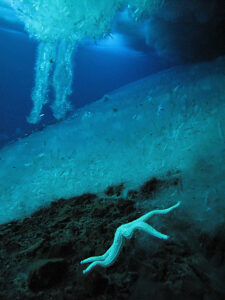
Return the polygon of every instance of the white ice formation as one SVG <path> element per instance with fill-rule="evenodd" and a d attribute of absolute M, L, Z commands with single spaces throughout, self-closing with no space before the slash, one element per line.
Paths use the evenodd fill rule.
<path fill-rule="evenodd" d="M 112 22 L 117 12 L 127 8 L 136 21 L 143 16 L 143 12 L 147 13 L 163 4 L 163 0 L 115 0 L 111 1 L 99 0 L 11 0 L 11 5 L 16 11 L 18 16 L 25 26 L 25 30 L 28 32 L 30 37 L 36 39 L 39 43 L 37 55 L 35 85 L 32 94 L 32 100 L 34 104 L 32 111 L 27 121 L 34 124 L 40 121 L 42 114 L 42 108 L 48 101 L 48 95 L 51 84 L 55 92 L 55 101 L 52 106 L 53 114 L 56 119 L 62 119 L 70 108 L 68 97 L 71 93 L 72 75 L 73 75 L 72 56 L 78 42 L 86 38 L 96 39 L 105 37 L 110 33 Z"/>

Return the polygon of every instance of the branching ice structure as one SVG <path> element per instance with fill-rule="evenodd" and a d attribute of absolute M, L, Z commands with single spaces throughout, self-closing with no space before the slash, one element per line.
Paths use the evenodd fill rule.
<path fill-rule="evenodd" d="M 62 119 L 71 107 L 67 97 L 71 94 L 72 76 L 72 56 L 77 43 L 81 40 L 87 38 L 103 38 L 109 34 L 112 22 L 117 12 L 125 8 L 129 9 L 135 20 L 145 16 L 153 9 L 161 5 L 166 0 L 82 0 L 11 0 L 11 5 L 16 11 L 19 17 L 25 25 L 25 29 L 29 33 L 30 37 L 39 41 L 36 68 L 35 86 L 32 93 L 32 100 L 34 104 L 32 111 L 27 120 L 31 123 L 36 123 L 41 120 L 43 106 L 48 102 L 48 94 L 51 83 L 55 92 L 55 101 L 52 106 L 53 113 L 56 119 Z"/>

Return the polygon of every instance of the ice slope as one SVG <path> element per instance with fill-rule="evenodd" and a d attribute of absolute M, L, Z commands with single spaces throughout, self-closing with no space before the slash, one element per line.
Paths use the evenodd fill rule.
<path fill-rule="evenodd" d="M 105 190 L 108 185 L 124 183 L 126 191 L 138 186 L 151 177 L 167 178 L 172 175 L 182 177 L 182 187 L 173 187 L 166 192 L 156 196 L 154 200 L 157 206 L 169 205 L 181 200 L 188 213 L 196 220 L 202 221 L 207 220 L 207 224 L 222 222 L 224 218 L 225 164 L 225 58 L 220 58 L 212 62 L 176 67 L 156 74 L 122 88 L 92 104 L 79 110 L 72 118 L 50 126 L 25 138 L 7 146 L 0 151 L 0 223 L 23 217 L 59 198 L 67 198 L 84 193 L 99 193 Z M 146 207 L 149 199 L 145 199 Z"/>

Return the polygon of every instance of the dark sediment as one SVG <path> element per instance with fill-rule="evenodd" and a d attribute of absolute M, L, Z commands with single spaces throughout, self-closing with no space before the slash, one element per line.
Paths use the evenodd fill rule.
<path fill-rule="evenodd" d="M 122 224 L 132 221 L 146 212 L 138 210 L 135 206 L 137 201 L 141 201 L 142 197 L 150 197 L 164 186 L 180 184 L 177 179 L 167 182 L 153 178 L 141 186 L 139 190 L 133 190 L 128 193 L 126 198 L 122 198 L 123 185 L 109 187 L 105 192 L 108 198 L 100 198 L 96 195 L 88 194 L 66 200 L 62 199 L 24 219 L 0 226 L 0 299 L 10 300 L 23 299 L 55 299 L 78 299 L 118 299 L 185 300 L 202 300 L 225 299 L 224 279 L 225 275 L 225 242 L 224 227 L 219 228 L 209 234 L 196 230 L 195 226 L 184 221 L 181 216 L 174 218 L 173 213 L 163 216 L 163 224 L 161 228 L 156 228 L 172 237 L 167 241 L 162 241 L 148 236 L 143 233 L 137 232 L 132 239 L 127 241 L 120 255 L 114 265 L 106 269 L 98 268 L 83 276 L 80 261 L 90 256 L 101 255 L 108 249 L 112 242 L 116 228 Z"/>

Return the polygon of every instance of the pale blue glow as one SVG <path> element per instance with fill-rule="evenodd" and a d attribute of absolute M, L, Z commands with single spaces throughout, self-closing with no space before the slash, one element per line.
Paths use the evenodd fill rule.
<path fill-rule="evenodd" d="M 112 1 L 98 0 L 85 0 L 81 1 L 71 0 L 38 0 L 11 0 L 11 5 L 15 10 L 19 19 L 23 22 L 26 30 L 31 38 L 37 39 L 40 43 L 37 57 L 35 85 L 32 94 L 32 98 L 34 105 L 30 115 L 27 119 L 30 123 L 37 123 L 41 120 L 43 106 L 48 103 L 48 94 L 51 81 L 55 91 L 55 101 L 52 106 L 53 113 L 56 119 L 62 119 L 70 109 L 70 104 L 67 97 L 71 94 L 72 74 L 72 57 L 73 51 L 78 42 L 82 41 L 89 38 L 96 40 L 100 38 L 106 38 L 112 31 L 112 27 L 113 21 L 117 13 L 127 8 L 136 22 L 141 16 L 143 11 L 149 12 L 163 1 L 153 0 L 147 2 L 144 0 L 116 0 Z M 111 43 L 113 49 L 119 49 L 123 51 L 129 52 L 123 41 L 121 36 L 115 35 L 114 40 L 107 39 L 105 43 L 109 48 Z M 100 42 L 100 46 L 104 47 L 104 42 Z"/>
<path fill-rule="evenodd" d="M 117 33 L 112 33 L 114 34 L 110 34 L 107 38 L 99 40 L 98 42 L 94 44 L 92 43 L 87 46 L 93 49 L 93 50 L 105 52 L 109 53 L 118 53 L 121 55 L 137 56 L 141 56 L 145 55 L 141 52 L 131 48 L 127 46 L 126 41 L 126 40 L 123 34 Z"/>

